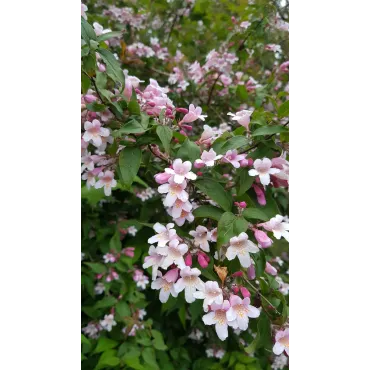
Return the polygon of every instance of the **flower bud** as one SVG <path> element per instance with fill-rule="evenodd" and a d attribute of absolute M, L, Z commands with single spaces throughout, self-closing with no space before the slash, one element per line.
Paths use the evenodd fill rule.
<path fill-rule="evenodd" d="M 240 290 L 244 298 L 248 298 L 247 297 L 249 298 L 251 295 L 248 289 L 244 287 L 241 287 Z"/>
<path fill-rule="evenodd" d="M 199 265 L 203 268 L 207 268 L 208 264 L 209 264 L 205 257 L 206 256 L 202 253 L 198 253 L 198 261 Z"/>
<path fill-rule="evenodd" d="M 191 267 L 192 265 L 192 257 L 190 253 L 186 255 L 185 260 L 185 265 Z"/>
<path fill-rule="evenodd" d="M 271 263 L 266 262 L 265 272 L 273 276 L 276 276 L 277 274 L 277 269 L 270 264 Z"/>
<path fill-rule="evenodd" d="M 184 130 L 180 130 L 180 134 L 181 134 L 187 137 L 187 135 L 185 131 Z"/>
<path fill-rule="evenodd" d="M 233 275 L 232 273 L 232 277 L 242 277 L 243 276 L 243 272 L 242 271 L 239 271 L 235 272 Z"/>
<path fill-rule="evenodd" d="M 257 196 L 257 200 L 260 205 L 266 205 L 266 200 L 264 191 L 258 186 L 255 184 L 252 185 L 255 191 Z"/>
<path fill-rule="evenodd" d="M 187 114 L 188 113 L 188 109 L 184 108 L 176 108 L 176 111 L 180 113 Z"/>
<path fill-rule="evenodd" d="M 185 129 L 190 131 L 193 130 L 193 127 L 189 125 L 183 124 L 180 126 Z"/>
<path fill-rule="evenodd" d="M 244 209 L 245 208 L 247 207 L 247 203 L 243 201 L 239 203 L 239 207 Z"/>
<path fill-rule="evenodd" d="M 249 166 L 249 160 L 245 159 L 243 159 L 239 162 L 241 167 L 245 167 Z"/>
<path fill-rule="evenodd" d="M 129 257 L 133 258 L 134 256 L 134 252 L 135 248 L 133 247 L 129 247 L 125 248 L 122 250 L 123 254 Z"/>
<path fill-rule="evenodd" d="M 172 114 L 172 110 L 169 108 L 167 108 L 165 114 L 167 116 L 171 115 Z"/>
<path fill-rule="evenodd" d="M 256 276 L 255 272 L 255 268 L 253 264 L 248 268 L 247 273 L 248 279 L 253 280 L 254 280 Z"/>
<path fill-rule="evenodd" d="M 167 281 L 170 282 L 176 282 L 178 277 L 178 273 L 179 269 L 178 268 L 175 268 L 170 270 L 162 277 Z"/>
<path fill-rule="evenodd" d="M 232 289 L 235 295 L 236 294 L 239 292 L 239 287 L 236 285 L 232 287 Z"/>
<path fill-rule="evenodd" d="M 255 229 L 254 235 L 256 239 L 261 246 L 263 248 L 267 248 L 271 246 L 272 245 L 272 241 L 264 231 Z"/>
<path fill-rule="evenodd" d="M 164 184 L 168 181 L 171 176 L 172 175 L 165 172 L 162 173 L 156 174 L 154 177 L 155 181 L 159 184 Z"/>
<path fill-rule="evenodd" d="M 202 162 L 198 162 L 200 163 L 197 162 L 194 162 L 194 167 L 200 169 L 198 168 L 202 168 L 206 165 Z"/>
<path fill-rule="evenodd" d="M 152 102 L 148 102 L 147 105 L 149 105 L 151 107 L 155 107 L 156 105 L 156 103 Z"/>
<path fill-rule="evenodd" d="M 84 96 L 84 99 L 86 103 L 91 103 L 97 100 L 97 97 L 93 96 L 95 95 L 88 94 Z"/>
<path fill-rule="evenodd" d="M 105 72 L 106 70 L 106 68 L 104 64 L 100 63 L 98 63 L 98 68 L 100 72 Z"/>
<path fill-rule="evenodd" d="M 197 174 L 197 176 L 202 176 L 203 174 L 203 172 L 199 171 L 195 174 Z"/>
<path fill-rule="evenodd" d="M 240 203 L 238 202 L 234 202 L 234 205 L 238 207 L 240 206 Z"/>

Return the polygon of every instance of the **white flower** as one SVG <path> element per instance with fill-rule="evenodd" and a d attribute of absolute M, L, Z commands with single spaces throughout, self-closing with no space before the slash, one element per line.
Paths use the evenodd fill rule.
<path fill-rule="evenodd" d="M 189 232 L 190 235 L 194 237 L 194 242 L 195 246 L 199 246 L 203 251 L 208 252 L 210 251 L 208 240 L 210 240 L 210 234 L 207 228 L 203 226 L 199 225 L 197 227 L 195 231 L 194 230 Z"/>
<path fill-rule="evenodd" d="M 117 325 L 117 323 L 115 322 L 113 314 L 109 314 L 104 316 L 104 320 L 102 320 L 100 321 L 100 325 L 106 330 L 109 332 L 112 330 L 112 327 Z"/>
<path fill-rule="evenodd" d="M 138 312 L 138 318 L 141 320 L 143 320 L 147 313 L 146 310 L 142 309 L 141 308 Z"/>
<path fill-rule="evenodd" d="M 233 260 L 237 255 L 241 265 L 246 268 L 251 265 L 251 259 L 249 253 L 255 253 L 259 251 L 258 247 L 254 243 L 248 239 L 248 235 L 245 232 L 241 232 L 238 237 L 234 237 L 230 239 L 230 245 L 227 250 L 226 255 L 227 260 Z"/>
<path fill-rule="evenodd" d="M 174 175 L 174 182 L 178 184 L 182 184 L 185 179 L 186 178 L 190 180 L 196 180 L 197 176 L 192 172 L 190 171 L 192 166 L 191 162 L 189 161 L 182 162 L 182 159 L 175 159 L 172 165 L 173 169 L 169 168 L 166 168 L 164 172 Z"/>
<path fill-rule="evenodd" d="M 95 171 L 89 171 L 87 172 L 86 172 L 81 176 L 82 180 L 86 180 L 86 184 L 88 190 L 89 188 L 90 190 L 91 186 L 94 186 L 96 182 L 96 176 L 94 172 Z"/>
<path fill-rule="evenodd" d="M 241 21 L 240 27 L 247 29 L 251 24 L 249 21 L 243 21 L 242 23 Z"/>
<path fill-rule="evenodd" d="M 274 354 L 279 355 L 285 350 L 285 351 L 289 357 L 289 330 L 288 328 L 283 331 L 278 331 L 276 334 L 275 339 L 276 341 L 274 346 L 273 349 Z"/>
<path fill-rule="evenodd" d="M 205 150 L 202 152 L 201 159 L 198 159 L 194 162 L 198 164 L 203 164 L 207 166 L 207 167 L 211 167 L 215 165 L 215 161 L 223 157 L 221 156 L 223 155 L 217 155 L 215 151 L 212 149 L 211 148 L 208 152 Z"/>
<path fill-rule="evenodd" d="M 158 269 L 162 265 L 165 258 L 165 256 L 158 254 L 157 250 L 152 244 L 149 249 L 149 256 L 145 256 L 145 261 L 143 265 L 143 269 L 144 268 L 152 267 L 152 279 L 156 279 L 157 275 Z"/>
<path fill-rule="evenodd" d="M 230 303 L 231 307 L 226 314 L 229 321 L 236 320 L 239 329 L 244 330 L 248 329 L 249 318 L 256 318 L 260 316 L 260 311 L 255 307 L 250 304 L 250 298 L 245 298 L 242 300 L 239 296 L 231 295 L 230 299 Z"/>
<path fill-rule="evenodd" d="M 224 341 L 228 336 L 228 326 L 235 328 L 237 328 L 237 324 L 235 320 L 230 322 L 227 318 L 226 313 L 230 307 L 230 304 L 228 300 L 224 300 L 222 304 L 218 304 L 214 303 L 210 306 L 212 311 L 208 313 L 202 317 L 204 324 L 209 325 L 215 325 L 216 332 L 220 340 Z"/>
<path fill-rule="evenodd" d="M 271 231 L 272 231 L 275 238 L 280 240 L 282 236 L 283 237 L 288 241 L 289 241 L 289 223 L 285 222 L 284 221 L 284 217 L 280 215 L 276 215 L 275 217 L 270 219 L 269 221 L 262 224 L 262 225 L 266 230 Z"/>
<path fill-rule="evenodd" d="M 271 168 L 272 164 L 271 160 L 267 158 L 263 158 L 263 160 L 257 158 L 254 162 L 254 169 L 249 170 L 248 172 L 250 176 L 256 176 L 258 175 L 260 180 L 263 185 L 269 185 L 270 181 L 270 174 L 276 174 L 280 172 L 280 169 L 275 168 Z"/>
<path fill-rule="evenodd" d="M 226 114 L 233 117 L 230 119 L 235 120 L 239 123 L 239 124 L 245 127 L 248 132 L 249 130 L 250 116 L 252 115 L 253 111 L 247 110 L 242 110 L 234 114 L 230 112 Z"/>
<path fill-rule="evenodd" d="M 185 211 L 183 208 L 180 215 L 178 218 L 174 218 L 173 221 L 179 226 L 183 226 L 186 220 L 189 222 L 193 222 L 194 220 L 194 216 L 191 212 Z M 168 208 L 167 211 L 170 216 L 172 216 L 172 208 Z"/>
<path fill-rule="evenodd" d="M 187 337 L 196 341 L 201 341 L 202 338 L 204 334 L 203 333 L 203 332 L 196 328 L 194 329 L 193 329 L 189 336 Z"/>
<path fill-rule="evenodd" d="M 138 231 L 135 226 L 131 226 L 127 228 L 128 235 L 129 234 L 133 236 L 135 236 Z"/>
<path fill-rule="evenodd" d="M 160 290 L 159 298 L 162 303 L 164 303 L 168 301 L 170 294 L 174 297 L 175 297 L 179 296 L 174 287 L 174 281 L 176 281 L 176 279 L 174 279 L 172 275 L 168 275 L 168 273 L 166 274 L 162 277 L 162 273 L 158 270 L 158 276 L 159 276 L 156 280 L 152 282 L 151 287 L 151 288 L 156 290 Z"/>
<path fill-rule="evenodd" d="M 191 303 L 195 301 L 194 293 L 198 290 L 203 289 L 204 283 L 200 280 L 199 275 L 201 274 L 200 270 L 196 268 L 191 268 L 187 266 L 181 269 L 180 274 L 181 278 L 176 282 L 175 287 L 175 291 L 178 293 L 185 289 L 185 298 L 186 302 Z"/>
<path fill-rule="evenodd" d="M 245 159 L 245 154 L 241 154 L 239 155 L 237 154 L 237 150 L 228 150 L 224 156 L 223 159 L 224 162 L 228 162 L 233 165 L 234 168 L 240 168 L 240 164 L 239 162 L 244 159 Z"/>
<path fill-rule="evenodd" d="M 107 196 L 111 195 L 111 189 L 117 185 L 117 181 L 114 179 L 114 175 L 112 171 L 106 171 L 104 172 L 100 172 L 98 176 L 99 180 L 96 182 L 95 187 L 97 189 L 104 187 L 104 194 Z"/>
<path fill-rule="evenodd" d="M 190 202 L 188 201 L 184 202 L 179 199 L 177 199 L 173 205 L 171 213 L 173 218 L 180 218 L 183 211 L 189 212 L 192 210 L 192 206 Z"/>
<path fill-rule="evenodd" d="M 94 339 L 98 338 L 99 334 L 100 325 L 96 323 L 90 322 L 86 327 L 82 328 L 82 330 L 84 333 L 85 334 L 91 338 Z"/>
<path fill-rule="evenodd" d="M 223 300 L 223 295 L 222 291 L 219 287 L 218 283 L 214 281 L 207 281 L 201 289 L 193 294 L 196 299 L 204 299 L 203 306 L 204 311 L 207 312 L 208 310 L 208 306 L 214 303 L 218 304 L 222 304 Z"/>
<path fill-rule="evenodd" d="M 85 132 L 83 136 L 84 141 L 88 142 L 92 142 L 96 147 L 100 147 L 102 144 L 102 137 L 108 137 L 110 133 L 109 129 L 101 127 L 101 122 L 95 119 L 91 122 L 87 120 L 84 125 Z"/>
<path fill-rule="evenodd" d="M 94 168 L 94 161 L 92 156 L 91 156 L 89 152 L 87 155 L 82 157 L 81 159 L 82 163 L 81 170 L 81 174 L 86 168 L 88 171 L 92 171 Z"/>
<path fill-rule="evenodd" d="M 165 207 L 170 207 L 174 204 L 177 199 L 179 199 L 183 202 L 184 202 L 188 201 L 189 195 L 184 189 L 185 189 L 187 185 L 186 181 L 184 181 L 180 184 L 174 182 L 172 175 L 170 179 L 169 177 L 168 183 L 162 185 L 158 187 L 158 192 L 162 194 L 167 193 L 167 195 L 163 203 Z"/>
<path fill-rule="evenodd" d="M 97 283 L 94 288 L 95 293 L 99 295 L 103 293 L 105 291 L 105 287 L 103 283 Z"/>
<path fill-rule="evenodd" d="M 158 243 L 159 248 L 160 247 L 164 247 L 169 241 L 174 239 L 175 237 L 176 239 L 176 231 L 177 230 L 173 229 L 174 225 L 173 223 L 170 223 L 166 225 L 166 227 L 161 224 L 158 223 L 154 224 L 153 228 L 157 233 L 157 234 L 148 239 L 148 243 L 152 244 L 153 243 Z"/>
<path fill-rule="evenodd" d="M 179 240 L 175 239 L 170 241 L 168 247 L 158 248 L 157 249 L 157 253 L 161 254 L 165 256 L 165 258 L 161 267 L 165 269 L 169 267 L 170 265 L 174 263 L 175 264 L 181 269 L 185 267 L 185 262 L 183 256 L 188 250 L 188 246 L 185 244 L 180 244 Z"/>

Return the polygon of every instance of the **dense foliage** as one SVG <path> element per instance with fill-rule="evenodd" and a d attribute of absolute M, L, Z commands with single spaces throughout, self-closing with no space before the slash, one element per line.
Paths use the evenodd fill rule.
<path fill-rule="evenodd" d="M 208 0 L 112 1 L 106 0 L 81 4 L 81 46 L 82 273 L 82 369 L 233 369 L 237 370 L 284 369 L 288 367 L 289 345 L 288 310 L 289 169 L 288 4 L 269 0 Z"/>

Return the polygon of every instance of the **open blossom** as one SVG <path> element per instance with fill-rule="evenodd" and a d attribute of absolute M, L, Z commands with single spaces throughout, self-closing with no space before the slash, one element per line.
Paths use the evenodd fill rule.
<path fill-rule="evenodd" d="M 249 318 L 256 318 L 260 316 L 260 311 L 255 307 L 250 304 L 250 299 L 251 298 L 247 297 L 243 299 L 235 295 L 230 295 L 230 309 L 227 311 L 226 315 L 229 321 L 236 320 L 238 328 L 242 330 L 246 330 L 248 328 Z"/>
<path fill-rule="evenodd" d="M 192 104 L 190 104 L 188 113 L 184 116 L 180 123 L 189 123 L 193 122 L 198 119 L 201 119 L 203 122 L 207 116 L 208 115 L 202 115 L 202 108 L 200 107 L 196 107 Z"/>
<path fill-rule="evenodd" d="M 99 36 L 106 33 L 111 32 L 111 30 L 109 29 L 104 29 L 103 26 L 101 26 L 98 22 L 94 22 L 93 25 L 93 26 L 96 36 Z"/>
<path fill-rule="evenodd" d="M 250 176 L 259 176 L 260 182 L 264 185 L 269 185 L 270 181 L 270 174 L 272 175 L 276 174 L 280 172 L 280 170 L 276 168 L 271 168 L 272 164 L 271 160 L 267 158 L 263 158 L 263 160 L 257 158 L 254 162 L 254 169 L 249 170 L 248 172 Z"/>
<path fill-rule="evenodd" d="M 180 217 L 182 213 L 182 211 L 190 212 L 192 210 L 192 206 L 190 202 L 188 201 L 184 202 L 179 199 L 177 199 L 173 205 L 171 213 L 173 218 L 175 218 L 175 219 Z"/>
<path fill-rule="evenodd" d="M 180 215 L 180 216 L 176 218 L 173 218 L 173 221 L 179 226 L 183 226 L 186 220 L 190 223 L 194 221 L 194 215 L 190 212 L 192 211 L 185 211 L 183 208 Z M 172 212 L 173 208 L 168 208 L 167 211 L 169 215 L 173 217 L 172 214 Z"/>
<path fill-rule="evenodd" d="M 181 184 L 174 182 L 173 177 L 169 178 L 169 179 L 167 184 L 164 184 L 158 187 L 158 192 L 162 194 L 168 193 L 163 203 L 165 207 L 169 207 L 173 206 L 177 199 L 179 199 L 183 202 L 187 201 L 189 197 L 189 194 L 184 190 L 188 184 L 184 180 Z"/>
<path fill-rule="evenodd" d="M 273 349 L 274 354 L 279 355 L 285 350 L 286 353 L 289 357 L 289 330 L 288 328 L 283 331 L 281 330 L 276 333 L 275 338 L 276 341 L 274 346 Z"/>
<path fill-rule="evenodd" d="M 176 292 L 179 293 L 185 289 L 185 298 L 186 302 L 191 303 L 195 301 L 194 293 L 195 293 L 197 289 L 199 290 L 203 289 L 204 285 L 203 281 L 198 277 L 201 273 L 200 269 L 194 268 L 191 269 L 189 266 L 187 266 L 181 269 L 180 274 L 181 278 L 177 281 L 174 287 Z"/>
<path fill-rule="evenodd" d="M 116 262 L 116 257 L 112 254 L 110 253 L 108 253 L 104 255 L 103 258 L 105 263 L 112 263 Z"/>
<path fill-rule="evenodd" d="M 284 217 L 280 215 L 276 215 L 276 216 L 272 218 L 268 221 L 262 224 L 262 225 L 266 230 L 271 231 L 272 231 L 275 238 L 280 240 L 282 236 L 283 237 L 288 241 L 289 241 L 289 223 L 285 222 L 284 221 Z"/>
<path fill-rule="evenodd" d="M 114 175 L 112 171 L 106 171 L 104 172 L 100 172 L 98 176 L 99 180 L 96 182 L 95 187 L 97 189 L 104 187 L 104 194 L 107 196 L 111 195 L 111 189 L 117 185 L 117 181 L 114 179 Z"/>
<path fill-rule="evenodd" d="M 138 231 L 135 226 L 129 226 L 127 229 L 128 234 L 133 235 L 131 236 L 135 236 Z"/>
<path fill-rule="evenodd" d="M 95 293 L 99 295 L 103 293 L 105 291 L 105 287 L 103 283 L 97 283 L 94 288 Z"/>
<path fill-rule="evenodd" d="M 243 21 L 242 23 L 241 21 L 240 27 L 245 28 L 243 29 L 247 29 L 251 24 L 251 22 L 247 21 Z"/>
<path fill-rule="evenodd" d="M 133 87 L 135 89 L 139 87 L 140 82 L 144 82 L 144 81 L 137 78 L 138 77 L 128 75 L 128 71 L 126 70 L 124 70 L 125 80 L 125 87 L 123 93 L 123 94 L 126 98 L 130 100 L 132 95 L 132 91 Z"/>
<path fill-rule="evenodd" d="M 159 247 L 163 247 L 171 240 L 175 239 L 176 237 L 176 231 L 177 230 L 173 229 L 174 225 L 173 223 L 170 223 L 165 226 L 162 225 L 157 222 L 158 223 L 154 224 L 153 228 L 157 233 L 157 234 L 148 239 L 148 243 L 152 244 L 157 242 Z"/>
<path fill-rule="evenodd" d="M 268 44 L 266 45 L 265 46 L 265 50 L 276 52 L 280 52 L 281 53 L 282 51 L 281 46 L 276 44 Z"/>
<path fill-rule="evenodd" d="M 178 184 L 182 184 L 185 179 L 194 180 L 196 180 L 197 176 L 192 172 L 190 171 L 192 166 L 191 162 L 187 161 L 183 162 L 182 159 L 175 159 L 173 163 L 172 170 L 171 168 L 167 168 L 166 167 L 165 172 L 169 174 L 174 175 L 174 182 Z"/>
<path fill-rule="evenodd" d="M 112 327 L 117 325 L 116 320 L 115 322 L 113 314 L 108 314 L 110 315 L 105 315 L 103 320 L 100 321 L 100 325 L 106 330 L 109 332 L 112 330 Z"/>
<path fill-rule="evenodd" d="M 108 137 L 110 133 L 109 129 L 101 127 L 101 124 L 99 120 L 95 119 L 91 122 L 87 120 L 84 125 L 85 132 L 83 136 L 83 140 L 86 142 L 92 142 L 96 147 L 100 147 L 102 144 L 102 137 Z"/>
<path fill-rule="evenodd" d="M 194 242 L 195 246 L 199 246 L 200 248 L 206 252 L 210 251 L 208 240 L 210 240 L 210 234 L 207 228 L 203 226 L 199 225 L 197 227 L 195 231 L 194 230 L 189 232 L 190 235 L 194 237 Z"/>
<path fill-rule="evenodd" d="M 162 265 L 165 258 L 165 256 L 160 254 L 158 254 L 157 250 L 152 244 L 149 249 L 149 256 L 146 256 L 144 261 L 143 268 L 153 267 L 152 268 L 152 278 L 155 280 L 158 274 L 158 268 Z"/>
<path fill-rule="evenodd" d="M 211 306 L 211 311 L 202 317 L 204 324 L 209 325 L 215 325 L 215 329 L 218 336 L 220 340 L 224 341 L 228 336 L 228 325 L 236 329 L 238 327 L 235 320 L 231 321 L 228 320 L 226 314 L 230 307 L 230 303 L 228 300 L 224 300 L 222 304 L 213 303 Z"/>
<path fill-rule="evenodd" d="M 179 296 L 174 287 L 174 283 L 176 282 L 178 275 L 178 269 L 173 269 L 169 271 L 163 276 L 162 277 L 162 273 L 158 270 L 158 278 L 154 281 L 153 282 L 152 281 L 151 288 L 156 290 L 160 290 L 159 298 L 162 303 L 164 303 L 168 301 L 170 294 L 174 297 L 175 297 Z"/>
<path fill-rule="evenodd" d="M 86 327 L 82 328 L 83 333 L 93 339 L 97 339 L 99 336 L 99 332 L 101 329 L 101 328 L 100 324 L 92 322 L 90 322 Z"/>
<path fill-rule="evenodd" d="M 134 271 L 133 279 L 136 283 L 137 287 L 144 289 L 146 288 L 146 286 L 149 282 L 149 280 L 147 276 L 145 275 L 144 274 L 142 270 L 141 270 L 138 269 Z"/>
<path fill-rule="evenodd" d="M 223 158 L 223 162 L 225 163 L 229 163 L 233 165 L 233 167 L 238 168 L 240 168 L 240 164 L 239 162 L 245 159 L 245 154 L 241 154 L 239 155 L 237 154 L 237 150 L 228 150 L 224 156 Z"/>
<path fill-rule="evenodd" d="M 215 161 L 223 157 L 221 156 L 223 155 L 217 155 L 215 151 L 212 149 L 211 149 L 207 152 L 205 149 L 202 153 L 201 158 L 196 160 L 195 163 L 196 164 L 199 166 L 200 165 L 204 165 L 208 167 L 211 167 L 215 165 Z"/>
<path fill-rule="evenodd" d="M 208 312 L 208 306 L 214 304 L 212 303 L 221 304 L 223 303 L 223 296 L 222 291 L 217 282 L 213 281 L 208 281 L 204 284 L 205 285 L 198 290 L 200 291 L 196 291 L 193 295 L 196 299 L 204 299 L 203 306 L 204 311 Z"/>
<path fill-rule="evenodd" d="M 89 9 L 88 8 L 85 4 L 81 3 L 81 16 L 86 20 L 87 20 L 87 16 L 85 12 Z"/>
<path fill-rule="evenodd" d="M 188 247 L 186 244 L 180 243 L 178 239 L 175 239 L 170 241 L 168 246 L 166 247 L 161 248 L 157 248 L 157 253 L 161 254 L 165 256 L 165 258 L 161 267 L 165 269 L 169 267 L 170 265 L 174 263 L 175 264 L 181 269 L 185 267 L 184 254 L 188 251 Z"/>
<path fill-rule="evenodd" d="M 240 262 L 241 266 L 247 268 L 252 264 L 251 259 L 249 253 L 255 253 L 259 251 L 258 247 L 254 243 L 248 239 L 248 235 L 245 232 L 241 232 L 238 237 L 232 237 L 230 240 L 230 245 L 227 250 L 226 255 L 227 260 L 233 260 L 237 256 Z"/>
<path fill-rule="evenodd" d="M 240 125 L 245 127 L 248 132 L 249 130 L 250 116 L 252 115 L 253 111 L 247 110 L 242 110 L 234 114 L 230 112 L 226 114 L 233 117 L 230 119 L 237 121 Z"/>

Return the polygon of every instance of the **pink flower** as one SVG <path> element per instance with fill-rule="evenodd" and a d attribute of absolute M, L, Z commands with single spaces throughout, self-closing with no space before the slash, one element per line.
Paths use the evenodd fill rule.
<path fill-rule="evenodd" d="M 251 295 L 248 289 L 244 287 L 241 287 L 240 290 L 244 298 L 250 298 Z"/>
<path fill-rule="evenodd" d="M 180 218 L 182 214 L 183 211 L 188 212 L 189 212 L 192 210 L 192 206 L 190 202 L 188 201 L 184 202 L 179 199 L 177 199 L 173 205 L 172 209 L 171 210 L 171 214 L 174 219 Z"/>
<path fill-rule="evenodd" d="M 162 303 L 164 303 L 168 301 L 170 294 L 174 297 L 178 297 L 178 292 L 175 291 L 174 286 L 174 282 L 176 281 L 178 273 L 178 269 L 174 269 L 167 272 L 162 278 L 162 274 L 159 270 L 158 273 L 158 277 L 156 280 L 152 282 L 151 287 L 151 288 L 156 290 L 160 290 L 159 298 Z M 174 274 L 174 270 L 176 270 L 175 272 Z"/>
<path fill-rule="evenodd" d="M 190 104 L 189 109 L 189 111 L 183 118 L 179 123 L 179 124 L 184 123 L 189 123 L 193 122 L 198 119 L 201 119 L 203 122 L 207 116 L 207 115 L 201 115 L 202 109 L 201 107 L 194 108 L 196 107 L 192 104 Z"/>
<path fill-rule="evenodd" d="M 256 184 L 252 184 L 252 186 L 256 194 L 258 203 L 263 206 L 266 205 L 266 200 L 264 191 L 260 186 Z"/>
<path fill-rule="evenodd" d="M 129 257 L 132 258 L 134 257 L 134 253 L 135 249 L 134 247 L 126 247 L 128 248 L 124 248 L 122 251 L 122 252 L 124 255 Z"/>
<path fill-rule="evenodd" d="M 264 231 L 256 229 L 254 232 L 254 235 L 257 241 L 262 248 L 267 248 L 271 246 L 272 245 L 272 241 Z"/>
<path fill-rule="evenodd" d="M 179 226 L 183 226 L 186 220 L 190 223 L 194 221 L 194 215 L 190 212 L 192 211 L 185 211 L 183 208 L 180 215 L 180 216 L 176 218 L 173 218 L 173 221 Z M 173 207 L 166 210 L 171 217 L 172 215 Z"/>
<path fill-rule="evenodd" d="M 170 223 L 166 225 L 166 227 L 161 224 L 158 223 L 154 224 L 153 228 L 157 233 L 157 234 L 148 239 L 148 243 L 152 244 L 153 243 L 158 243 L 158 247 L 163 247 L 170 241 L 176 238 L 176 231 L 177 230 L 173 229 L 174 225 L 173 223 Z"/>
<path fill-rule="evenodd" d="M 281 53 L 282 51 L 281 46 L 276 44 L 268 44 L 266 45 L 265 46 L 265 50 L 276 52 L 280 52 Z"/>
<path fill-rule="evenodd" d="M 235 120 L 240 124 L 240 125 L 245 127 L 248 132 L 249 130 L 250 116 L 252 115 L 253 111 L 247 110 L 242 110 L 234 114 L 230 112 L 226 114 L 233 117 L 230 119 Z"/>
<path fill-rule="evenodd" d="M 196 160 L 194 166 L 196 165 L 195 164 L 200 165 L 200 164 L 205 165 L 208 167 L 211 167 L 215 165 L 215 161 L 223 157 L 221 156 L 223 155 L 217 155 L 215 151 L 212 149 L 211 149 L 207 152 L 205 149 L 202 153 L 201 158 Z M 197 168 L 202 168 L 200 167 L 195 167 Z"/>
<path fill-rule="evenodd" d="M 227 250 L 226 255 L 227 260 L 233 260 L 237 256 L 240 262 L 241 266 L 247 268 L 252 264 L 251 259 L 249 253 L 257 253 L 259 250 L 257 246 L 253 242 L 248 239 L 248 235 L 244 232 L 243 232 L 236 236 L 230 239 L 230 245 Z"/>
<path fill-rule="evenodd" d="M 92 141 L 93 144 L 97 147 L 101 146 L 102 144 L 102 137 L 108 137 L 110 133 L 109 129 L 101 127 L 101 122 L 95 119 L 91 123 L 90 121 L 86 121 L 84 125 L 85 130 L 86 130 L 83 136 L 84 141 L 88 142 Z"/>
<path fill-rule="evenodd" d="M 196 175 L 192 172 L 190 171 L 192 166 L 190 161 L 187 161 L 183 162 L 182 159 L 175 159 L 173 163 L 173 169 L 169 168 L 165 168 L 165 172 L 169 174 L 174 175 L 174 182 L 178 184 L 182 184 L 185 179 L 185 178 L 191 180 L 196 180 Z"/>
<path fill-rule="evenodd" d="M 222 304 L 218 304 L 214 303 L 210 306 L 212 311 L 203 316 L 202 319 L 205 325 L 215 325 L 216 332 L 220 340 L 224 341 L 228 336 L 228 326 L 231 326 L 236 329 L 238 326 L 236 320 L 230 321 L 227 318 L 227 312 L 230 307 L 230 303 L 228 300 L 224 300 Z"/>
<path fill-rule="evenodd" d="M 159 184 L 163 184 L 167 183 L 169 179 L 172 175 L 164 172 L 165 173 L 160 173 L 155 175 L 154 177 L 155 181 Z"/>
<path fill-rule="evenodd" d="M 240 164 L 239 162 L 244 159 L 245 159 L 245 154 L 238 155 L 237 152 L 237 150 L 228 150 L 224 156 L 223 158 L 223 162 L 228 162 L 234 166 L 236 168 L 240 168 Z"/>
<path fill-rule="evenodd" d="M 210 259 L 209 258 L 207 255 L 201 252 L 198 252 L 198 261 L 199 265 L 203 268 L 207 268 L 209 264 Z"/>
<path fill-rule="evenodd" d="M 236 320 L 239 329 L 244 330 L 248 329 L 249 318 L 256 318 L 260 316 L 260 311 L 255 307 L 250 304 L 250 298 L 245 298 L 242 300 L 239 296 L 231 295 L 229 300 L 231 305 L 230 309 L 226 313 L 227 319 L 230 321 Z"/>
<path fill-rule="evenodd" d="M 268 262 L 266 262 L 265 272 L 273 276 L 276 276 L 277 274 L 277 269 L 274 267 Z"/>
<path fill-rule="evenodd" d="M 129 100 L 130 100 L 132 95 L 132 91 L 133 87 L 135 89 L 139 87 L 140 82 L 145 82 L 143 81 L 138 79 L 137 77 L 133 76 L 129 76 L 127 70 L 124 70 L 125 80 L 125 87 L 123 93 L 124 96 Z"/>
<path fill-rule="evenodd" d="M 148 254 L 149 252 L 149 256 L 146 256 L 144 260 L 143 268 L 147 268 L 152 267 L 152 279 L 156 279 L 158 272 L 158 268 L 163 264 L 165 257 L 157 252 L 157 250 L 152 244 L 149 249 Z"/>
<path fill-rule="evenodd" d="M 263 160 L 257 158 L 254 162 L 254 169 L 249 170 L 248 172 L 250 176 L 256 176 L 258 175 L 260 180 L 263 185 L 269 185 L 270 181 L 270 174 L 276 174 L 280 172 L 280 170 L 275 168 L 271 168 L 272 164 L 271 160 L 267 158 L 263 158 Z"/>
<path fill-rule="evenodd" d="M 188 251 L 188 246 L 185 244 L 180 244 L 179 240 L 175 239 L 170 241 L 168 246 L 161 248 L 157 248 L 157 253 L 165 256 L 164 260 L 161 267 L 165 269 L 174 263 L 181 269 L 186 268 L 185 262 L 183 257 Z"/>
<path fill-rule="evenodd" d="M 117 181 L 114 179 L 114 175 L 112 171 L 106 171 L 104 172 L 100 172 L 98 176 L 99 180 L 96 182 L 95 187 L 97 189 L 104 187 L 104 194 L 107 196 L 111 195 L 111 189 L 117 185 Z"/>
<path fill-rule="evenodd" d="M 223 295 L 222 291 L 217 282 L 213 281 L 207 281 L 201 288 L 201 289 L 193 294 L 196 299 L 202 299 L 204 300 L 203 305 L 204 310 L 207 312 L 208 310 L 208 306 L 213 304 L 214 303 L 221 305 L 223 302 Z"/>
<path fill-rule="evenodd" d="M 285 222 L 284 221 L 284 217 L 280 215 L 276 215 L 275 217 L 270 219 L 269 221 L 262 224 L 263 227 L 268 231 L 272 231 L 275 238 L 280 240 L 282 236 L 283 237 L 288 241 L 289 241 L 289 223 Z"/>
<path fill-rule="evenodd" d="M 104 255 L 103 258 L 105 263 L 110 263 L 108 262 L 112 263 L 116 262 L 116 258 L 113 254 L 109 253 L 108 253 Z"/>
<path fill-rule="evenodd" d="M 81 16 L 86 20 L 87 20 L 87 16 L 85 12 L 89 9 L 88 8 L 85 4 L 81 3 Z"/>
<path fill-rule="evenodd" d="M 197 289 L 199 290 L 203 289 L 204 283 L 200 280 L 199 276 L 202 272 L 196 268 L 191 268 L 187 266 L 181 269 L 180 274 L 181 278 L 176 282 L 175 287 L 175 291 L 178 293 L 185 289 L 185 298 L 186 302 L 191 303 L 195 301 L 194 293 L 195 293 Z"/>
<path fill-rule="evenodd" d="M 282 63 L 279 68 L 282 73 L 288 73 L 289 71 L 289 61 L 285 61 L 287 62 Z"/>
<path fill-rule="evenodd" d="M 184 181 L 180 184 L 174 182 L 173 177 L 172 177 L 167 181 L 170 183 L 164 184 L 158 187 L 158 192 L 162 194 L 168 193 L 163 203 L 165 207 L 169 207 L 173 206 L 177 199 L 179 199 L 183 202 L 184 202 L 188 201 L 189 195 L 184 189 L 185 189 L 187 185 L 186 181 Z"/>
<path fill-rule="evenodd" d="M 285 350 L 286 353 L 289 357 L 289 330 L 288 328 L 283 331 L 278 331 L 275 336 L 275 344 L 273 348 L 273 351 L 275 355 L 279 355 Z"/>
<path fill-rule="evenodd" d="M 190 235 L 194 237 L 194 245 L 199 247 L 206 252 L 210 251 L 208 240 L 210 240 L 210 235 L 207 228 L 203 226 L 199 225 L 194 232 L 194 230 L 193 230 L 189 232 Z"/>

